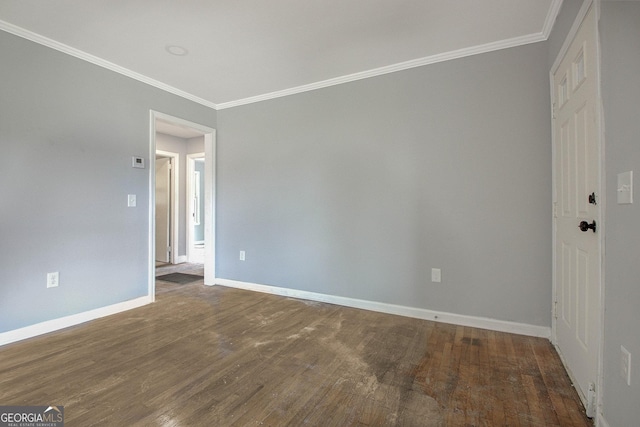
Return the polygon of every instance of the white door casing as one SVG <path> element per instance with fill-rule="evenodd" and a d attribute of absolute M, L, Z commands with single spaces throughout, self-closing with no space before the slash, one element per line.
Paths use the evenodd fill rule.
<path fill-rule="evenodd" d="M 171 158 L 160 158 L 155 160 L 156 164 L 155 172 L 156 178 L 155 199 L 156 207 L 155 212 L 156 230 L 155 249 L 156 253 L 155 260 L 166 263 L 170 262 L 169 249 L 171 242 L 170 236 L 171 206 L 171 175 L 170 171 L 171 167 Z"/>
<path fill-rule="evenodd" d="M 195 130 L 204 136 L 205 178 L 204 192 L 205 206 L 204 212 L 205 216 L 205 249 L 204 272 L 204 285 L 215 286 L 215 261 L 216 257 L 215 246 L 215 225 L 216 211 L 215 207 L 216 195 L 216 129 L 157 111 L 150 110 L 149 120 L 149 158 L 155 158 L 156 152 L 156 125 L 159 120 L 181 127 Z M 149 237 L 148 248 L 149 252 L 148 279 L 148 296 L 155 302 L 155 245 L 156 236 L 155 231 L 156 227 L 155 214 L 156 207 L 155 198 L 155 171 L 149 174 L 149 192 L 150 196 L 149 211 Z M 155 169 L 155 162 L 151 163 Z M 173 198 L 177 200 L 178 196 Z"/>
<path fill-rule="evenodd" d="M 554 319 L 554 342 L 590 417 L 595 416 L 596 388 L 599 384 L 600 353 L 602 336 L 601 323 L 602 302 L 601 297 L 602 240 L 600 235 L 602 228 L 600 203 L 601 181 L 601 148 L 598 100 L 598 61 L 596 17 L 595 8 L 591 6 L 558 66 L 552 74 L 553 93 L 554 171 Z M 582 223 L 585 231 L 578 227 Z"/>

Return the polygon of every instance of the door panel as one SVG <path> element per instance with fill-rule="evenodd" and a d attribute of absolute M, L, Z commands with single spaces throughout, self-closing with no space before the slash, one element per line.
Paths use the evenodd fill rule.
<path fill-rule="evenodd" d="M 573 327 L 572 314 L 573 316 L 572 304 L 573 300 L 572 289 L 572 278 L 573 274 L 572 269 L 573 264 L 572 259 L 572 247 L 565 242 L 561 242 L 562 248 L 562 259 L 559 266 L 561 273 L 561 281 L 560 283 L 562 291 L 559 301 L 561 304 L 562 321 L 564 322 L 564 327 L 571 329 Z"/>
<path fill-rule="evenodd" d="M 593 184 L 592 178 L 594 171 L 589 170 L 589 156 L 594 154 L 589 152 L 590 147 L 588 146 L 590 129 L 588 129 L 587 104 L 585 103 L 579 107 L 575 113 L 575 118 L 576 138 L 575 138 L 577 153 L 576 165 L 577 177 L 576 181 L 577 187 L 576 192 L 578 217 L 587 218 L 590 214 L 588 200 L 588 196 L 580 196 L 589 194 L 596 189 L 590 188 Z"/>
<path fill-rule="evenodd" d="M 574 199 L 573 182 L 574 173 L 572 160 L 573 146 L 574 139 L 573 134 L 572 122 L 568 120 L 562 124 L 560 139 L 561 149 L 561 176 L 559 176 L 561 181 L 561 190 L 559 196 L 562 209 L 562 216 L 565 218 L 573 218 L 575 215 L 573 209 L 575 205 Z"/>
<path fill-rule="evenodd" d="M 588 334 L 589 324 L 589 309 L 588 305 L 589 291 L 588 286 L 582 285 L 589 283 L 589 269 L 590 261 L 589 252 L 579 247 L 576 248 L 577 260 L 576 259 L 578 277 L 576 283 L 577 299 L 576 303 L 577 305 L 578 316 L 576 324 L 576 337 L 579 343 L 582 344 L 582 350 L 588 351 L 590 342 Z"/>

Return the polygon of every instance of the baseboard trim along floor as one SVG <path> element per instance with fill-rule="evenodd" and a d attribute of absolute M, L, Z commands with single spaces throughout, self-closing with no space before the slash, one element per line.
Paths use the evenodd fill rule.
<path fill-rule="evenodd" d="M 547 327 L 466 315 L 436 311 L 426 309 L 351 298 L 293 289 L 226 279 L 216 279 L 214 284 L 230 287 L 289 297 L 333 304 L 379 312 L 457 325 L 543 338 L 551 338 L 551 328 Z M 85 312 L 43 322 L 7 332 L 0 333 L 0 346 L 80 324 L 89 321 L 146 305 L 154 301 L 150 295 Z"/>
<path fill-rule="evenodd" d="M 333 304 L 379 312 L 457 325 L 517 334 L 528 336 L 545 338 L 549 339 L 551 335 L 551 328 L 547 327 L 473 316 L 442 312 L 425 309 L 338 296 L 267 285 L 224 279 L 216 279 L 215 284 L 219 285 L 289 297 Z"/>
<path fill-rule="evenodd" d="M 2 333 L 0 333 L 0 346 L 30 338 L 76 325 L 103 317 L 140 307 L 153 302 L 153 298 L 149 296 L 145 296 L 131 300 L 84 312 L 55 319 Z"/>

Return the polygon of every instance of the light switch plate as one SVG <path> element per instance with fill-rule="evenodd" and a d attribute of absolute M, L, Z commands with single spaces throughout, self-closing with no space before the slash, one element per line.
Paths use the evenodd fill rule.
<path fill-rule="evenodd" d="M 617 179 L 617 204 L 633 204 L 633 171 L 629 171 L 622 173 L 618 174 Z"/>
<path fill-rule="evenodd" d="M 136 195 L 134 194 L 129 194 L 127 203 L 128 202 L 127 206 L 130 207 L 136 207 L 137 201 Z"/>
<path fill-rule="evenodd" d="M 133 158 L 132 156 L 132 166 L 133 168 L 137 168 L 144 169 L 145 167 L 145 159 L 142 157 L 138 157 L 134 156 Z"/>

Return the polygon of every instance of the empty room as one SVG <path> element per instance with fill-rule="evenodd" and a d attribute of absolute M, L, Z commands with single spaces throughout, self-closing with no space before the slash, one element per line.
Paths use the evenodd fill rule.
<path fill-rule="evenodd" d="M 55 425 L 226 426 L 264 425 L 477 426 L 637 426 L 640 419 L 640 231 L 633 188 L 640 165 L 638 105 L 640 101 L 640 1 L 601 0 L 372 0 L 119 2 L 67 0 L 0 0 L 0 272 L 0 426 L 39 420 Z"/>

